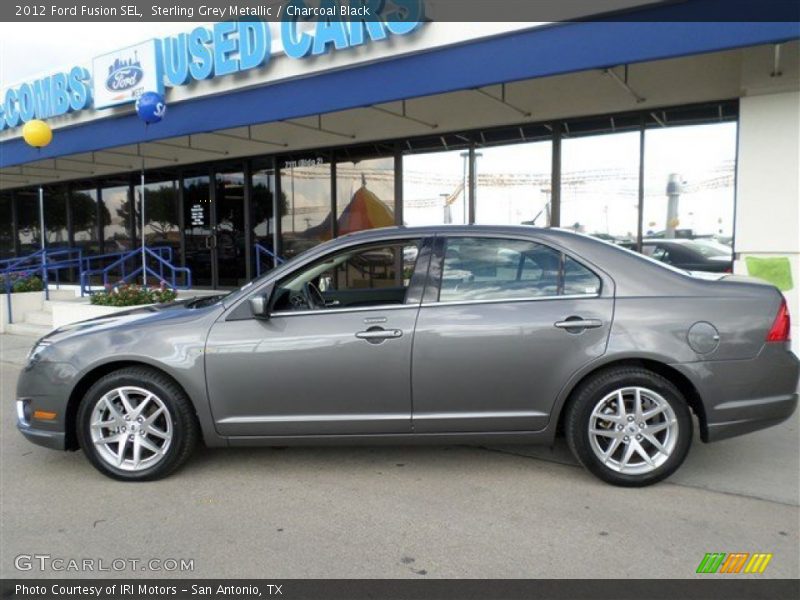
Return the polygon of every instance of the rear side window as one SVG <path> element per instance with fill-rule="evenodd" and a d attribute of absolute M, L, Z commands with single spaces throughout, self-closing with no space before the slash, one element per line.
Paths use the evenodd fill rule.
<path fill-rule="evenodd" d="M 446 245 L 439 302 L 464 301 L 507 300 L 568 295 L 598 295 L 601 284 L 600 279 L 582 265 L 558 251 L 543 245 L 523 240 L 488 238 L 448 238 Z"/>

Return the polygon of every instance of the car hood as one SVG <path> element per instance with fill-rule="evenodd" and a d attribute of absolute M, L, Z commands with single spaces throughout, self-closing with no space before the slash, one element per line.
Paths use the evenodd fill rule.
<path fill-rule="evenodd" d="M 162 324 L 166 321 L 179 319 L 183 320 L 192 315 L 202 316 L 210 310 L 219 310 L 223 309 L 221 302 L 222 296 L 207 296 L 187 299 L 165 304 L 134 307 L 128 310 L 65 325 L 54 330 L 43 337 L 41 341 L 56 342 L 69 338 L 95 332 L 124 327 L 141 326 L 153 323 Z"/>

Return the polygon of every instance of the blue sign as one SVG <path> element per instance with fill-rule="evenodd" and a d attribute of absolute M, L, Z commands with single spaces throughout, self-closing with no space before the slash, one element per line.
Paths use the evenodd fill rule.
<path fill-rule="evenodd" d="M 261 21 L 227 21 L 216 23 L 210 28 L 198 27 L 190 32 L 153 40 L 93 58 L 93 78 L 87 69 L 77 66 L 66 72 L 62 72 L 6 90 L 0 100 L 0 129 L 13 128 L 33 119 L 45 119 L 93 107 L 98 109 L 133 102 L 148 90 L 163 94 L 165 84 L 174 87 L 267 66 L 271 58 L 272 34 L 268 23 Z M 308 8 L 304 0 L 290 0 L 284 7 L 280 33 L 283 51 L 288 58 L 297 59 L 321 55 L 408 34 L 416 30 L 423 21 L 423 0 L 393 0 L 390 4 L 382 0 L 352 0 L 349 10 L 355 15 L 345 20 L 336 10 L 346 6 L 336 0 L 322 0 L 317 8 Z M 357 17 L 367 8 L 371 15 L 383 14 L 385 21 Z M 299 25 L 304 21 L 315 22 L 312 35 Z M 324 15 L 340 15 L 333 19 Z"/>
<path fill-rule="evenodd" d="M 88 70 L 82 67 L 74 67 L 68 72 L 59 72 L 32 82 L 27 82 L 15 87 L 7 89 L 0 101 L 0 129 L 13 128 L 34 119 L 45 120 L 49 118 L 60 116 L 72 111 L 82 110 L 91 106 L 91 78 Z"/>

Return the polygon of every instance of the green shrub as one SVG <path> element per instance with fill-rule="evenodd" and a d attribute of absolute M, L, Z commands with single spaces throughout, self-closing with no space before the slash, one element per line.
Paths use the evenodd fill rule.
<path fill-rule="evenodd" d="M 8 276 L 0 275 L 0 293 L 6 293 L 9 285 L 11 293 L 18 293 L 42 291 L 44 289 L 42 280 L 38 276 L 32 275 L 27 275 L 23 273 L 10 273 Z"/>
<path fill-rule="evenodd" d="M 97 305 L 123 307 L 137 306 L 141 305 L 166 303 L 174 301 L 177 297 L 177 291 L 163 286 L 158 288 L 146 288 L 136 285 L 121 284 L 116 286 L 107 286 L 105 291 L 96 293 L 91 296 L 91 304 Z"/>

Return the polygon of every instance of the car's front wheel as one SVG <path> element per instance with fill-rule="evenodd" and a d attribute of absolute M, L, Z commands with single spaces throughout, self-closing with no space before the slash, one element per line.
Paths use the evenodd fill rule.
<path fill-rule="evenodd" d="M 77 419 L 77 432 L 82 449 L 92 464 L 105 475 L 121 480 L 136 481 L 159 479 L 171 473 L 187 460 L 199 437 L 199 429 L 191 403 L 181 388 L 171 379 L 158 371 L 144 367 L 130 367 L 113 372 L 101 378 L 87 392 L 79 408 Z"/>
<path fill-rule="evenodd" d="M 565 428 L 567 440 L 574 455 L 591 472 L 605 481 L 615 485 L 634 487 L 646 486 L 662 480 L 674 473 L 686 458 L 691 444 L 693 430 L 691 415 L 684 397 L 671 382 L 659 375 L 643 368 L 623 367 L 606 370 L 596 375 L 580 386 L 567 409 Z"/>

